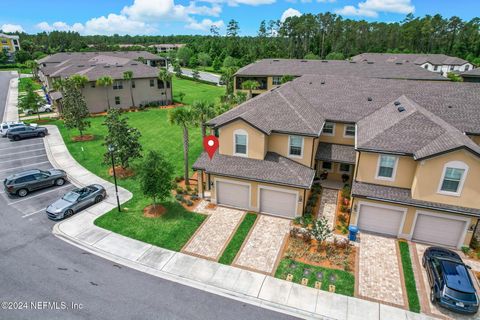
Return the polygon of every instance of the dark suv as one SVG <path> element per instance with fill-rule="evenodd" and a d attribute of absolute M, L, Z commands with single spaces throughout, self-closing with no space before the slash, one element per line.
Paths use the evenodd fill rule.
<path fill-rule="evenodd" d="M 16 127 L 8 130 L 7 135 L 7 137 L 11 140 L 17 141 L 25 138 L 36 137 L 44 137 L 47 133 L 48 135 L 48 131 L 46 128 L 42 127 L 24 126 L 19 126 L 21 127 Z"/>
<path fill-rule="evenodd" d="M 9 176 L 4 181 L 4 186 L 7 193 L 11 195 L 17 195 L 21 197 L 26 196 L 30 192 L 36 190 L 53 186 L 63 186 L 66 180 L 66 172 L 58 169 L 52 169 L 44 171 L 35 169 L 22 172 Z"/>
<path fill-rule="evenodd" d="M 438 303 L 439 305 L 456 312 L 462 313 L 475 314 L 478 310 L 479 302 L 474 285 L 469 274 L 470 267 L 465 265 L 458 254 L 450 250 L 439 247 L 430 247 L 425 251 L 422 262 L 423 266 L 427 272 L 429 283 L 431 287 L 430 299 L 433 304 Z"/>

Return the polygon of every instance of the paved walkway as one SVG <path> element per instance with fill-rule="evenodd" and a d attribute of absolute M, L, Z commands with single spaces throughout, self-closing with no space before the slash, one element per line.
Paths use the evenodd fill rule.
<path fill-rule="evenodd" d="M 233 264 L 242 267 L 268 274 L 274 273 L 274 268 L 278 257 L 281 252 L 285 238 L 290 229 L 290 220 L 274 217 L 272 216 L 260 215 L 244 244 L 237 258 Z"/>
<path fill-rule="evenodd" d="M 338 195 L 338 190 L 324 188 L 322 191 L 319 209 L 317 218 L 326 217 L 331 228 L 333 229 L 335 224 L 335 217 L 337 205 Z"/>
<path fill-rule="evenodd" d="M 400 306 L 405 306 L 406 302 L 404 298 L 401 274 L 397 250 L 396 239 L 363 233 L 361 239 L 359 254 L 358 287 L 358 293 L 360 296 Z"/>
<path fill-rule="evenodd" d="M 195 211 L 198 212 L 208 214 L 208 218 L 196 232 L 182 250 L 183 252 L 203 257 L 217 261 L 233 235 L 236 229 L 241 222 L 246 212 L 238 210 L 217 206 L 214 210 L 210 209 L 206 209 L 207 201 L 202 201 L 197 207 Z"/>
<path fill-rule="evenodd" d="M 18 121 L 19 117 L 18 116 L 18 109 L 17 107 L 18 103 L 18 74 L 16 71 L 12 71 L 12 74 L 17 75 L 17 77 L 14 78 L 10 80 L 9 90 L 7 96 L 4 113 L 3 117 L 3 121 Z"/>

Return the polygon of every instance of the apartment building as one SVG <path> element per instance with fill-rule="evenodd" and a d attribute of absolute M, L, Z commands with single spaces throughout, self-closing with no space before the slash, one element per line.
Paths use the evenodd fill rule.
<path fill-rule="evenodd" d="M 16 52 L 20 50 L 20 45 L 19 36 L 17 35 L 9 35 L 1 33 L 0 34 L 0 38 L 1 46 L 2 50 L 4 50 L 10 58 L 12 61 L 15 53 Z"/>

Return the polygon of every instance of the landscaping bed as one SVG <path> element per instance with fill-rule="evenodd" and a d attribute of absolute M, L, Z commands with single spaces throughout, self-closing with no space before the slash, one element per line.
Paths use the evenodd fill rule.
<path fill-rule="evenodd" d="M 402 264 L 405 285 L 407 293 L 409 308 L 410 311 L 420 313 L 420 305 L 419 300 L 412 264 L 408 243 L 404 241 L 399 241 L 399 245 Z"/>
<path fill-rule="evenodd" d="M 232 263 L 240 249 L 247 236 L 249 232 L 253 226 L 257 218 L 257 214 L 251 213 L 247 213 L 244 218 L 234 235 L 225 249 L 222 255 L 219 260 L 220 263 L 230 265 Z"/>
<path fill-rule="evenodd" d="M 350 217 L 350 204 L 351 198 L 350 196 L 351 190 L 349 186 L 345 186 L 342 190 L 339 190 L 337 200 L 337 204 L 335 218 L 335 225 L 334 232 L 340 235 L 344 235 L 348 234 L 348 228 Z"/>

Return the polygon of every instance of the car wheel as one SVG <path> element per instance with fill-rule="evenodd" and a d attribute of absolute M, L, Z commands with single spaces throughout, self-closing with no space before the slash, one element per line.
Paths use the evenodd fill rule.
<path fill-rule="evenodd" d="M 31 111 L 27 111 L 27 115 L 32 115 L 34 113 Z"/>
<path fill-rule="evenodd" d="M 96 203 L 98 203 L 102 201 L 103 200 L 103 196 L 99 195 L 97 197 L 96 195 L 95 202 Z"/>
<path fill-rule="evenodd" d="M 20 197 L 24 197 L 28 194 L 28 190 L 23 188 L 17 191 L 17 195 Z"/>
<path fill-rule="evenodd" d="M 18 136 L 14 136 L 13 139 L 15 141 L 19 141 L 20 139 L 20 137 Z"/>
<path fill-rule="evenodd" d="M 430 294 L 430 301 L 433 305 L 436 304 L 436 299 L 434 291 L 434 290 L 432 287 Z"/>
<path fill-rule="evenodd" d="M 74 213 L 72 209 L 69 209 L 65 212 L 64 217 L 73 215 Z"/>
<path fill-rule="evenodd" d="M 65 181 L 63 178 L 59 178 L 55 180 L 55 184 L 56 186 L 60 186 L 64 185 Z"/>
<path fill-rule="evenodd" d="M 44 132 L 40 132 L 39 134 L 38 132 L 38 137 L 45 137 L 45 133 Z"/>
<path fill-rule="evenodd" d="M 52 110 L 47 108 L 46 110 L 45 108 L 45 112 L 48 113 L 52 112 Z"/>

